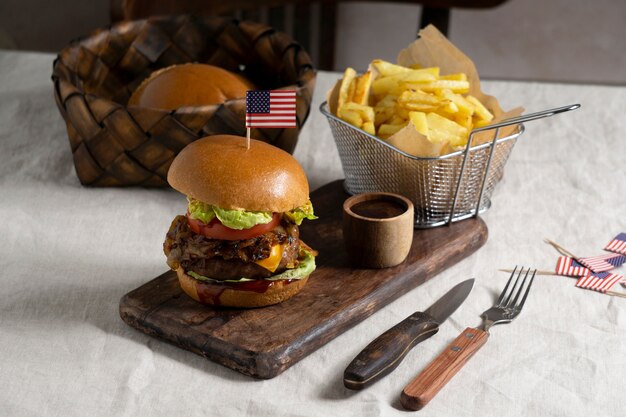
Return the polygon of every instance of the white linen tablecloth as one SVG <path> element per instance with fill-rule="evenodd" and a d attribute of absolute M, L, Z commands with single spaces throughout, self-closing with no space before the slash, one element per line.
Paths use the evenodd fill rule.
<path fill-rule="evenodd" d="M 129 328 L 117 315 L 120 296 L 167 270 L 161 244 L 172 217 L 184 211 L 185 197 L 167 190 L 84 188 L 76 178 L 64 124 L 54 104 L 50 77 L 54 55 L 0 51 L 0 416 L 160 416 L 185 415 L 246 416 L 378 416 L 405 415 L 398 400 L 401 389 L 465 327 L 480 325 L 480 313 L 490 306 L 508 276 L 496 270 L 520 264 L 545 269 L 553 268 L 558 254 L 541 241 L 549 236 L 578 254 L 595 255 L 618 232 L 626 231 L 626 87 L 568 85 L 522 82 L 484 82 L 484 90 L 499 97 L 505 109 L 521 104 L 531 111 L 578 102 L 584 107 L 574 113 L 530 123 L 513 152 L 485 220 L 491 232 L 487 244 L 475 254 L 398 299 L 272 380 L 257 381 Z M 576 288 L 574 278 L 540 276 L 521 315 L 514 323 L 494 328 L 487 344 L 419 415 L 425 416 L 625 416 L 624 379 L 626 372 L 626 300 Z M 368 389 L 355 393 L 343 388 L 342 376 L 345 366 L 371 339 L 418 309 L 424 309 L 457 282 L 476 276 L 476 286 L 469 298 L 443 326 L 438 334 L 411 351 L 396 371 Z M 319 72 L 313 107 L 295 153 L 307 172 L 313 189 L 342 176 L 340 162 L 327 122 L 317 109 L 338 74 Z"/>

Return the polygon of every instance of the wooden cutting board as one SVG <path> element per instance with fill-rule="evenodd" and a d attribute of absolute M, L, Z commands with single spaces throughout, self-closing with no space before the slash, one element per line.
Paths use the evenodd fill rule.
<path fill-rule="evenodd" d="M 348 196 L 343 189 L 342 181 L 335 181 L 313 192 L 311 198 L 319 220 L 303 222 L 301 238 L 318 251 L 317 268 L 302 291 L 290 299 L 278 305 L 255 309 L 216 309 L 198 304 L 181 291 L 175 272 L 169 271 L 123 296 L 120 302 L 120 316 L 127 324 L 145 333 L 162 339 L 252 377 L 266 379 L 275 377 L 306 356 L 386 305 L 480 248 L 487 240 L 487 227 L 481 219 L 470 219 L 447 226 L 431 229 L 415 230 L 413 245 L 406 261 L 398 266 L 385 269 L 354 269 L 349 264 L 343 247 L 341 224 L 343 202 Z"/>

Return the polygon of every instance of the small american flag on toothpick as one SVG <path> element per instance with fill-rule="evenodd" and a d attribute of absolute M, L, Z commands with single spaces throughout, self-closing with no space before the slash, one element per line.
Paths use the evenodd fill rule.
<path fill-rule="evenodd" d="M 580 257 L 576 256 L 560 245 L 553 241 L 545 238 L 545 242 L 552 246 L 562 255 L 566 257 L 572 258 L 578 263 L 594 272 L 605 272 L 620 266 L 626 263 L 626 256 L 612 253 L 600 255 L 592 257 Z"/>
<path fill-rule="evenodd" d="M 626 256 L 626 233 L 620 233 L 604 248 L 605 250 L 618 253 Z"/>
<path fill-rule="evenodd" d="M 557 264 L 555 270 L 555 274 L 560 275 L 577 277 L 581 276 L 588 275 L 592 272 L 591 271 L 571 257 L 564 256 L 560 256 L 557 261 Z"/>
<path fill-rule="evenodd" d="M 595 273 L 585 276 L 580 277 L 576 283 L 576 287 L 593 290 L 604 293 L 611 289 L 615 284 L 623 279 L 623 276 L 618 274 L 606 272 L 602 272 L 598 273 Z"/>
<path fill-rule="evenodd" d="M 614 253 L 584 258 L 578 257 L 552 240 L 546 239 L 544 241 L 554 247 L 562 256 L 558 258 L 554 272 L 545 270 L 541 270 L 537 271 L 537 275 L 557 275 L 575 277 L 577 278 L 576 287 L 586 289 L 597 291 L 607 295 L 618 297 L 626 298 L 626 293 L 611 291 L 610 290 L 616 283 L 621 282 L 622 286 L 626 286 L 623 274 L 622 275 L 606 271 L 620 266 L 626 263 L 626 256 Z M 622 242 L 626 239 L 626 234 L 621 233 L 606 246 L 604 250 L 614 250 L 621 247 Z M 511 269 L 500 269 L 504 272 L 511 272 Z M 604 271 L 597 271 L 604 268 L 607 270 Z M 595 272 L 592 268 L 596 268 Z"/>
<path fill-rule="evenodd" d="M 611 254 L 605 254 L 592 257 L 579 258 L 578 261 L 583 265 L 590 269 L 594 272 L 605 272 L 613 269 L 620 266 L 626 262 L 626 256 L 617 254 L 609 253 Z"/>
<path fill-rule="evenodd" d="M 250 145 L 250 129 L 254 127 L 267 128 L 297 128 L 296 109 L 296 90 L 250 90 L 246 92 L 246 126 L 247 130 L 246 143 L 247 150 Z"/>
<path fill-rule="evenodd" d="M 293 128 L 297 127 L 296 114 L 296 90 L 257 90 L 255 91 L 247 91 L 246 98 L 246 128 L 258 127 L 271 128 Z"/>

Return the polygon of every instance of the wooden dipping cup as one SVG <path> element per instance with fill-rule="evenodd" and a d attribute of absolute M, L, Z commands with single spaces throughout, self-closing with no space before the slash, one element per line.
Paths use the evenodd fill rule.
<path fill-rule="evenodd" d="M 346 250 L 351 261 L 356 266 L 371 268 L 381 268 L 390 267 L 400 264 L 405 260 L 409 252 L 413 238 L 414 224 L 414 208 L 411 201 L 400 195 L 389 193 L 366 193 L 350 197 L 343 203 L 343 237 Z"/>

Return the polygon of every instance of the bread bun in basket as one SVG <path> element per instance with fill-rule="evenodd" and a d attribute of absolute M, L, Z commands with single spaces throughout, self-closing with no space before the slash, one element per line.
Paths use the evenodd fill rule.
<path fill-rule="evenodd" d="M 220 104 L 228 100 L 244 98 L 247 90 L 251 90 L 255 87 L 246 79 L 238 75 L 218 67 L 205 64 L 187 63 L 167 67 L 156 71 L 146 78 L 132 94 L 128 102 L 129 106 L 149 107 L 167 110 L 172 110 L 187 106 L 199 106 Z"/>

